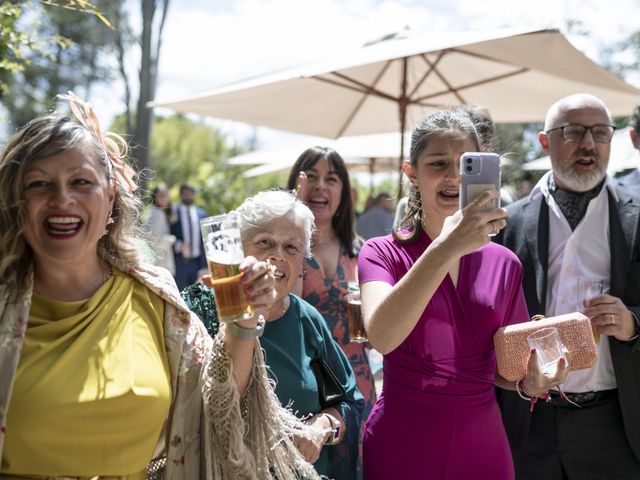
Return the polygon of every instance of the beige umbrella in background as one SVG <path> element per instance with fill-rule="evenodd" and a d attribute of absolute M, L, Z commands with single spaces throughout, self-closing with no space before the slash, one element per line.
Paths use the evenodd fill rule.
<path fill-rule="evenodd" d="M 233 165 L 257 165 L 243 173 L 245 177 L 252 177 L 264 174 L 288 171 L 302 152 L 311 146 L 320 146 L 333 148 L 343 157 L 350 173 L 369 172 L 370 193 L 373 192 L 374 174 L 384 172 L 397 172 L 397 149 L 400 142 L 400 135 L 396 133 L 342 137 L 336 140 L 317 137 L 309 137 L 302 139 L 296 139 L 283 146 L 258 150 L 227 159 L 226 163 Z M 409 142 L 410 135 L 408 132 L 405 136 L 405 143 Z"/>
<path fill-rule="evenodd" d="M 311 135 L 333 138 L 351 135 L 404 131 L 431 110 L 447 105 L 475 104 L 488 108 L 495 122 L 541 121 L 550 105 L 561 97 L 578 92 L 591 93 L 603 99 L 614 115 L 628 115 L 631 106 L 640 101 L 640 91 L 594 63 L 570 44 L 558 30 L 511 30 L 440 32 L 427 35 L 384 39 L 332 59 L 299 68 L 260 77 L 177 100 L 155 102 L 152 106 L 228 119 Z M 404 155 L 404 143 L 400 139 L 399 159 Z"/>

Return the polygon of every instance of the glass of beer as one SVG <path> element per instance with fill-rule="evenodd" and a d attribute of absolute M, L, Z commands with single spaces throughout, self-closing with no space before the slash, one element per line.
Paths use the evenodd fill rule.
<path fill-rule="evenodd" d="M 363 343 L 368 341 L 363 319 L 361 313 L 361 302 L 359 284 L 356 282 L 348 282 L 347 301 L 347 311 L 348 317 L 350 342 L 359 343 Z"/>
<path fill-rule="evenodd" d="M 233 322 L 253 317 L 253 311 L 245 294 L 244 287 L 240 280 L 242 274 L 239 267 L 244 257 L 237 215 L 232 211 L 231 213 L 205 218 L 200 221 L 207 262 L 212 279 L 212 284 L 215 294 L 219 320 L 223 322 Z"/>

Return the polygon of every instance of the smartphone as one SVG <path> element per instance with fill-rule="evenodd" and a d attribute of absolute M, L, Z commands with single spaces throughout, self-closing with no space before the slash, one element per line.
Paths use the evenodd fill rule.
<path fill-rule="evenodd" d="M 461 178 L 459 199 L 461 210 L 487 190 L 494 190 L 499 192 L 501 183 L 500 162 L 500 157 L 497 153 L 483 152 L 466 152 L 460 156 L 460 178 Z M 500 204 L 499 198 L 492 200 L 483 206 L 483 210 L 488 210 L 498 208 Z"/>

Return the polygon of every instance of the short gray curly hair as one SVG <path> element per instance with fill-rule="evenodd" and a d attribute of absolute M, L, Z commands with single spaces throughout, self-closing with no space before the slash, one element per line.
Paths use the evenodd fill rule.
<path fill-rule="evenodd" d="M 291 192 L 283 190 L 271 190 L 260 192 L 254 196 L 246 199 L 236 210 L 240 221 L 241 238 L 244 243 L 255 231 L 271 221 L 291 213 L 295 219 L 302 222 L 304 230 L 304 240 L 305 257 L 311 257 L 311 241 L 312 233 L 315 227 L 315 218 L 310 209 Z"/>

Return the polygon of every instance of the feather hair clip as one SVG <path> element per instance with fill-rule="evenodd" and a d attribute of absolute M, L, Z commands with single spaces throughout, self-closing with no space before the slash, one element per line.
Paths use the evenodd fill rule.
<path fill-rule="evenodd" d="M 137 185 L 134 180 L 135 174 L 135 170 L 123 160 L 127 156 L 128 149 L 126 141 L 120 136 L 112 132 L 107 132 L 103 134 L 97 117 L 91 104 L 83 100 L 69 90 L 68 94 L 61 94 L 57 95 L 58 98 L 68 101 L 71 111 L 78 121 L 82 125 L 103 145 L 112 167 L 115 174 L 120 180 L 120 182 L 129 193 L 133 192 L 137 189 Z"/>

